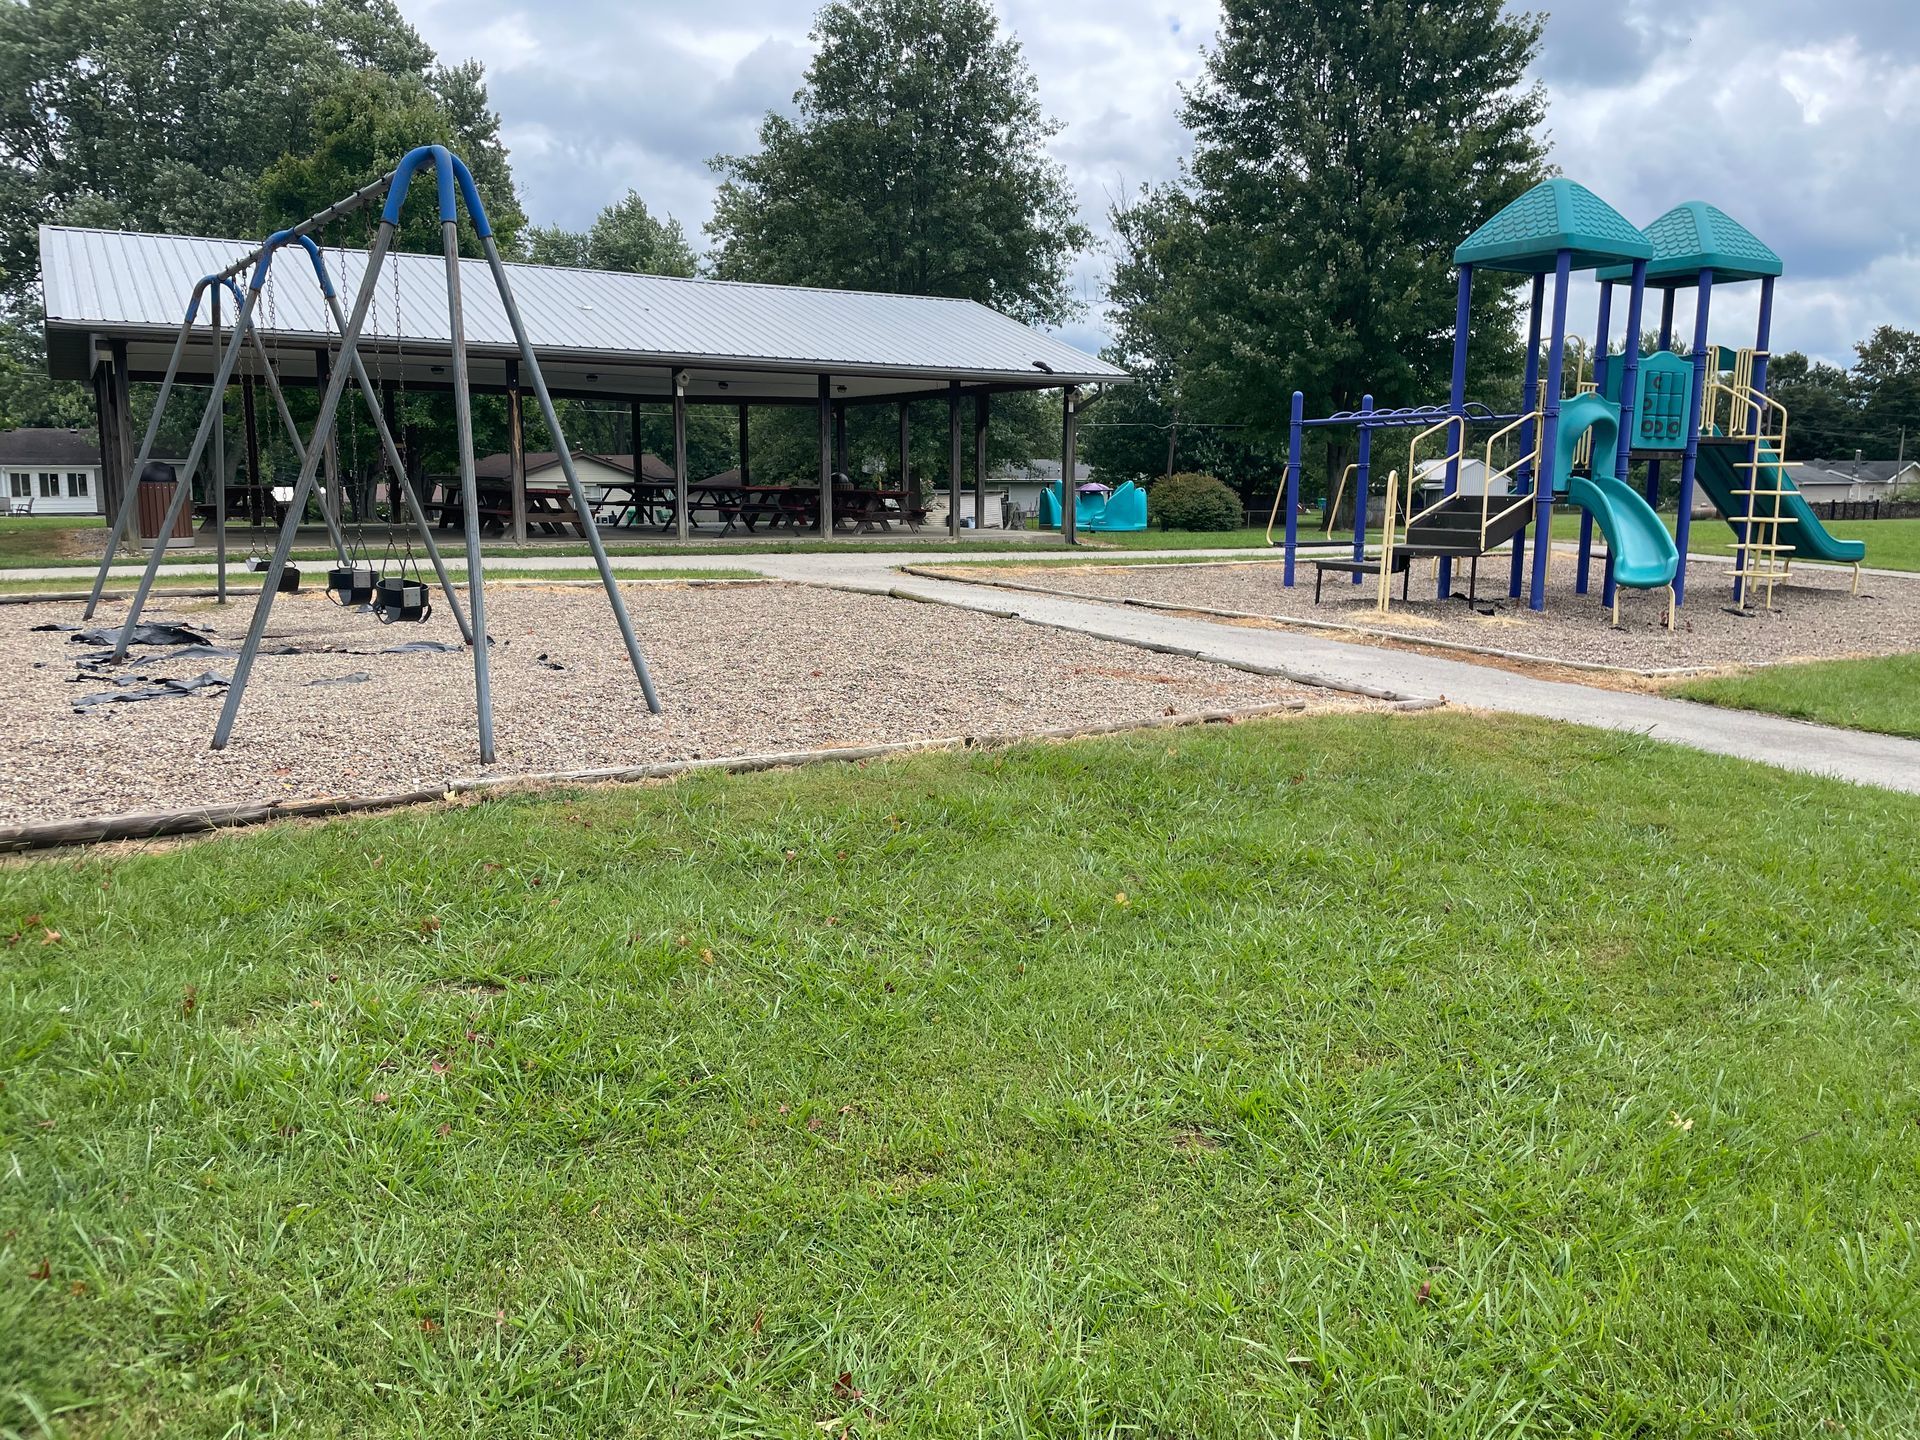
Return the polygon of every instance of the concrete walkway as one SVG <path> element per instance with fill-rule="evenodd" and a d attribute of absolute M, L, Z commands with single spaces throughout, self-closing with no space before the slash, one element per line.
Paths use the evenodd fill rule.
<path fill-rule="evenodd" d="M 1306 632 L 1249 628 L 1146 610 L 982 587 L 900 574 L 901 565 L 962 561 L 972 556 L 905 550 L 894 552 L 753 553 L 736 551 L 614 558 L 617 574 L 659 569 L 752 569 L 771 577 L 873 593 L 893 592 L 976 610 L 1016 613 L 1022 619 L 1126 643 L 1165 646 L 1344 686 L 1446 700 L 1457 705 L 1629 731 L 1715 753 L 1910 793 L 1920 793 L 1920 742 L 1823 726 L 1659 697 L 1543 680 L 1484 665 L 1337 640 Z M 578 571 L 591 562 L 576 556 L 503 557 L 500 565 L 523 571 Z M 74 579 L 79 589 L 91 582 L 91 569 L 43 568 L 0 572 L 0 580 Z M 1247 559 L 1249 551 L 1146 551 L 1169 558 L 1215 553 Z M 167 566 L 168 575 L 211 575 L 210 564 Z M 138 567 L 116 567 L 114 580 L 137 580 Z"/>
<path fill-rule="evenodd" d="M 893 591 L 974 609 L 1015 613 L 1023 619 L 1113 640 L 1196 650 L 1205 656 L 1288 671 L 1299 676 L 1364 689 L 1385 690 L 1487 710 L 1530 715 L 1636 733 L 1714 753 L 1920 794 L 1920 741 L 1845 730 L 1655 696 L 1542 680 L 1485 665 L 1336 640 L 1305 632 L 1251 628 L 1156 612 L 901 575 L 882 556 L 824 555 L 761 556 L 754 567 L 783 578 L 884 593 Z"/>

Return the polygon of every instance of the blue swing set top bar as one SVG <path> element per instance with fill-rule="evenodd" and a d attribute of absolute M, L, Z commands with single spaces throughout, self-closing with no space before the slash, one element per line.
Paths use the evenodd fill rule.
<path fill-rule="evenodd" d="M 309 251 L 326 285 L 325 272 L 310 236 L 336 219 L 383 201 L 382 222 L 397 225 L 411 182 L 420 168 L 431 160 L 435 173 L 439 214 L 442 224 L 456 219 L 456 195 L 465 202 L 471 222 L 482 239 L 491 237 L 490 223 L 468 167 L 443 145 L 428 145 L 411 150 L 394 169 L 319 212 L 268 237 L 260 247 L 247 253 L 210 279 L 229 280 L 254 267 L 249 289 L 257 289 L 264 284 L 274 251 L 297 240 Z"/>

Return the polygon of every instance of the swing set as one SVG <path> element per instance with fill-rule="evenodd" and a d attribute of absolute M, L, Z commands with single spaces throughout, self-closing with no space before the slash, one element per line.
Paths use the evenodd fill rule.
<path fill-rule="evenodd" d="M 337 563 L 328 570 L 328 598 L 342 606 L 368 605 L 381 622 L 423 622 L 432 615 L 431 592 L 412 555 L 416 534 L 473 659 L 480 763 L 496 761 L 470 390 L 462 308 L 457 203 L 464 204 L 535 395 L 643 696 L 652 714 L 662 709 L 540 367 L 520 315 L 480 197 L 466 165 L 442 145 L 411 150 L 393 171 L 298 224 L 270 235 L 261 246 L 194 285 L 132 472 L 144 473 L 203 300 L 212 297 L 209 312 L 217 358 L 208 401 L 112 652 L 116 661 L 124 657 L 160 568 L 167 540 L 191 494 L 192 478 L 211 442 L 215 486 L 223 489 L 225 396 L 243 348 L 249 346 L 301 464 L 274 547 L 262 566 L 261 589 L 213 737 L 213 750 L 227 746 L 278 592 L 300 574 L 288 559 L 323 465 L 328 475 L 319 507 Z M 415 175 L 430 166 L 435 176 L 447 291 L 453 395 L 468 562 L 466 607 L 448 572 L 359 348 Z M 257 319 L 276 253 L 295 244 L 306 252 L 329 318 L 329 346 L 324 389 L 311 435 L 301 437 Z M 356 506 L 354 543 L 350 545 L 337 513 L 341 494 L 335 445 L 340 403 L 349 379 L 355 382 L 410 522 L 404 555 L 396 556 L 390 531 L 386 558 L 376 570 L 364 544 L 365 500 Z M 350 314 L 344 312 L 320 243 L 329 223 L 378 205 L 379 216 Z M 91 619 L 137 504 L 137 487 L 129 485 L 116 514 L 84 614 Z M 214 505 L 221 599 L 225 598 L 225 503 L 221 494 Z M 219 300 L 222 290 L 236 303 L 234 323 L 223 344 Z M 244 296 L 236 280 L 252 268 Z M 395 310 L 401 290 L 394 271 Z"/>

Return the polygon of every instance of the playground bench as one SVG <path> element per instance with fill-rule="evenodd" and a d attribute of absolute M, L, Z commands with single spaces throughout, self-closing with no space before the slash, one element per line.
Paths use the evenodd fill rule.
<path fill-rule="evenodd" d="M 1311 562 L 1316 568 L 1314 604 L 1320 603 L 1325 573 L 1330 570 L 1340 573 L 1364 576 L 1378 573 L 1379 563 L 1377 559 L 1366 560 L 1314 558 Z M 1403 552 L 1395 552 L 1389 566 L 1391 572 L 1403 576 L 1403 602 L 1407 599 L 1410 587 L 1411 556 Z"/>

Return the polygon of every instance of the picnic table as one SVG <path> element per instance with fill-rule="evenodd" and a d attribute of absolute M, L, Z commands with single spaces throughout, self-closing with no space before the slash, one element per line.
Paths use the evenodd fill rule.
<path fill-rule="evenodd" d="M 570 491 L 563 487 L 530 487 L 526 489 L 528 526 L 531 532 L 562 536 L 570 529 L 585 539 L 586 525 L 573 506 Z M 499 533 L 510 525 L 512 518 L 512 488 L 507 482 L 481 481 L 477 485 L 477 510 L 484 532 Z M 446 486 L 444 498 L 423 502 L 423 509 L 430 518 L 437 516 L 441 529 L 456 529 L 465 523 L 464 501 L 458 486 Z"/>
<path fill-rule="evenodd" d="M 604 524 L 624 524 L 629 513 L 639 522 L 645 516 L 645 523 L 657 524 L 663 532 L 674 528 L 677 494 L 674 482 L 641 479 L 611 481 L 602 483 L 601 509 L 598 513 Z M 688 509 L 690 522 L 704 511 L 723 521 L 725 530 L 731 530 L 743 511 L 739 486 L 701 482 L 688 486 Z"/>

